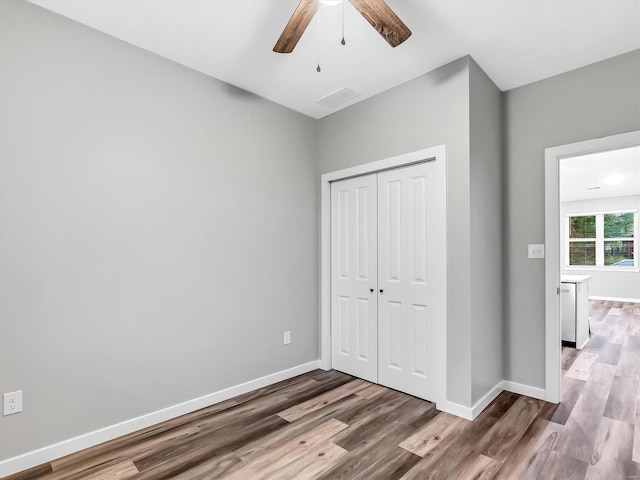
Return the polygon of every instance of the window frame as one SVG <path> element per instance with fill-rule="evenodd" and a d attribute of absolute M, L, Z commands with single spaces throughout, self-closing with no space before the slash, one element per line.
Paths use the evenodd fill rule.
<path fill-rule="evenodd" d="M 638 209 L 622 209 L 620 210 L 612 210 L 593 212 L 574 212 L 565 214 L 565 240 L 563 248 L 565 252 L 564 265 L 564 270 L 583 270 L 618 272 L 640 272 L 640 261 L 638 253 L 639 221 Z M 633 241 L 634 255 L 634 262 L 633 266 L 616 266 L 604 264 L 604 243 L 610 241 Z M 626 213 L 633 213 L 634 217 L 634 228 L 632 237 L 617 238 L 604 238 L 604 216 L 612 214 L 624 214 Z M 589 242 L 595 241 L 595 265 L 570 265 L 570 247 L 571 243 Z M 596 233 L 595 238 L 571 238 L 571 217 L 595 216 Z"/>

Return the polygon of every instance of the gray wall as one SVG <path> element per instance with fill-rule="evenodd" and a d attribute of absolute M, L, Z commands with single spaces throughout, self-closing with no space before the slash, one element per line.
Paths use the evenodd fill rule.
<path fill-rule="evenodd" d="M 0 1 L 0 353 L 0 392 L 24 390 L 24 413 L 0 418 L 0 460 L 318 358 L 318 310 L 316 125 L 315 121 L 22 1 Z M 282 346 L 282 331 L 292 330 L 292 346 Z"/>
<path fill-rule="evenodd" d="M 319 161 L 321 174 L 442 144 L 447 146 L 448 229 L 449 301 L 447 396 L 449 400 L 469 406 L 471 397 L 471 384 L 470 291 L 471 287 L 470 258 L 469 122 L 469 58 L 465 57 L 376 96 L 319 120 Z"/>
<path fill-rule="evenodd" d="M 505 257 L 507 261 L 505 268 L 505 379 L 535 387 L 545 388 L 544 260 L 527 259 L 527 243 L 544 243 L 544 148 L 552 147 L 640 129 L 640 49 L 629 53 L 506 92 L 504 96 L 503 150 L 505 157 Z"/>
<path fill-rule="evenodd" d="M 589 297 L 603 297 L 633 299 L 640 303 L 640 272 L 622 269 L 616 270 L 590 270 L 586 268 L 566 268 L 565 264 L 566 258 L 564 244 L 565 246 L 567 231 L 564 227 L 564 223 L 568 214 L 584 213 L 607 212 L 619 210 L 640 210 L 640 195 L 627 196 L 564 202 L 560 204 L 560 217 L 561 221 L 560 234 L 560 257 L 563 274 L 583 274 L 593 276 L 589 281 Z"/>
<path fill-rule="evenodd" d="M 501 109 L 502 93 L 473 59 L 470 64 L 470 137 L 471 247 L 471 297 L 472 393 L 471 404 L 475 403 L 503 379 L 503 341 L 502 334 L 503 324 L 502 305 L 503 269 L 502 181 L 501 124 Z"/>

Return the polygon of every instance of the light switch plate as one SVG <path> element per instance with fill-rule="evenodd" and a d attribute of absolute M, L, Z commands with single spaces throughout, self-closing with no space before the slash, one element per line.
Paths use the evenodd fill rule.
<path fill-rule="evenodd" d="M 529 244 L 528 247 L 528 258 L 541 259 L 545 257 L 544 248 L 544 244 Z"/>

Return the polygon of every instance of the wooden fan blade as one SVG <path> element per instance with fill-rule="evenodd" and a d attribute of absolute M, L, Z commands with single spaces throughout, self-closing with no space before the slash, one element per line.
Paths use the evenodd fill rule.
<path fill-rule="evenodd" d="M 279 53 L 291 53 L 295 47 L 313 17 L 317 11 L 318 7 L 318 0 L 301 0 L 274 47 L 273 51 Z"/>
<path fill-rule="evenodd" d="M 383 0 L 348 0 L 360 13 L 378 32 L 389 44 L 392 48 L 401 44 L 411 36 L 412 32 L 387 5 Z"/>

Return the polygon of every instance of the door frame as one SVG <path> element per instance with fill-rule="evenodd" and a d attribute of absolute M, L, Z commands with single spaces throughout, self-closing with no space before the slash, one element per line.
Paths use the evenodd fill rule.
<path fill-rule="evenodd" d="M 554 403 L 559 403 L 561 399 L 561 336 L 560 313 L 560 298 L 559 293 L 561 272 L 560 257 L 560 227 L 559 172 L 560 161 L 564 158 L 633 146 L 640 145 L 640 130 L 609 136 L 545 149 L 545 314 L 545 400 Z"/>
<path fill-rule="evenodd" d="M 331 182 L 353 177 L 411 165 L 431 160 L 442 161 L 445 165 L 446 173 L 446 145 L 437 146 L 328 173 L 321 175 L 321 184 L 320 191 L 321 195 L 320 262 L 320 368 L 327 370 L 332 369 L 331 358 L 331 190 L 330 186 Z M 439 334 L 438 344 L 442 350 L 442 356 L 443 368 L 438 369 L 437 376 L 434 380 L 434 401 L 445 402 L 446 384 L 446 313 L 445 318 L 440 320 L 442 324 L 436 325 L 435 331 Z"/>

